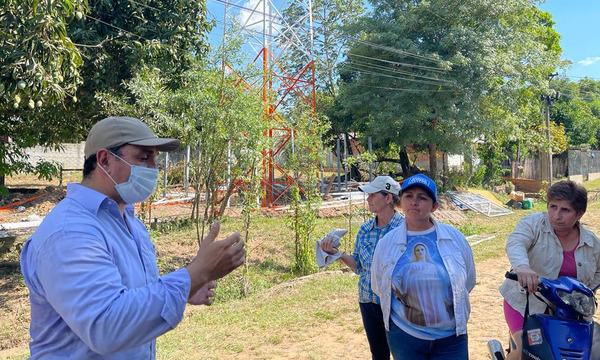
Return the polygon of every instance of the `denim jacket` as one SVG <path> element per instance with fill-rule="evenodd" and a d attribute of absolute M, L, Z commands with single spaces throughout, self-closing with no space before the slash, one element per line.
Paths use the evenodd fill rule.
<path fill-rule="evenodd" d="M 456 323 L 456 335 L 466 334 L 468 317 L 470 313 L 469 293 L 475 285 L 475 268 L 472 251 L 463 234 L 455 228 L 447 224 L 439 223 L 432 219 L 435 227 L 437 238 L 437 247 L 450 278 L 453 297 L 453 304 Z M 406 250 L 407 234 L 406 221 L 399 226 L 392 230 L 380 240 L 376 247 L 371 270 L 372 286 L 373 290 L 380 298 L 385 326 L 389 331 L 389 326 L 391 307 L 391 278 L 397 261 Z"/>
<path fill-rule="evenodd" d="M 528 265 L 541 277 L 552 279 L 557 279 L 563 260 L 563 250 L 559 240 L 553 230 L 549 221 L 547 213 L 533 213 L 520 220 L 513 232 L 509 236 L 506 243 L 506 251 L 513 269 L 524 264 Z M 577 223 L 580 229 L 580 241 L 575 251 L 575 260 L 577 267 L 577 279 L 593 289 L 600 284 L 600 241 L 594 233 L 584 228 L 581 224 Z M 526 299 L 525 292 L 516 281 L 506 279 L 499 288 L 500 292 L 504 298 L 512 307 L 523 315 L 525 309 Z M 530 295 L 530 313 L 544 313 L 546 305 L 534 297 Z"/>

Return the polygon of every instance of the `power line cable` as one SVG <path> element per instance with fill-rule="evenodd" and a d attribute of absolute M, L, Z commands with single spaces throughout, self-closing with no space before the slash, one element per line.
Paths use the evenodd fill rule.
<path fill-rule="evenodd" d="M 363 73 L 378 76 L 396 79 L 398 80 L 402 80 L 415 82 L 427 84 L 443 86 L 450 86 L 450 84 L 443 83 L 439 82 L 423 80 L 407 78 L 384 74 L 377 72 L 367 71 L 358 67 L 350 65 L 349 67 L 357 70 Z"/>
<path fill-rule="evenodd" d="M 413 64 L 405 63 L 398 62 L 384 59 L 372 57 L 356 54 L 350 52 L 346 55 L 350 56 L 362 58 L 372 60 L 378 61 L 391 64 L 398 66 L 402 66 L 409 67 L 417 69 L 427 70 L 436 72 L 441 73 L 448 72 L 448 70 L 427 66 Z"/>
<path fill-rule="evenodd" d="M 302 28 L 306 29 L 309 28 L 305 25 L 297 26 L 292 26 L 288 25 L 287 21 L 284 17 L 267 13 L 246 7 L 224 0 L 210 0 L 217 2 L 239 8 L 243 10 L 248 11 L 254 14 L 262 15 L 266 17 L 270 17 L 278 19 L 286 24 L 278 23 L 273 23 L 277 25 L 283 26 L 287 25 L 288 28 Z M 413 53 L 406 51 L 361 40 L 357 40 L 357 42 L 362 43 L 366 45 L 378 48 L 423 60 L 438 63 L 443 61 L 439 59 L 436 59 Z M 430 70 L 435 71 L 449 71 L 445 69 L 434 68 L 430 68 Z M 323 26 L 323 24 L 317 21 L 313 20 L 313 24 Z M 427 67 L 419 65 L 409 65 L 415 67 L 419 67 L 423 69 Z"/>
<path fill-rule="evenodd" d="M 568 91 L 563 91 L 559 89 L 553 89 L 558 91 L 559 92 L 561 96 L 565 96 L 570 98 L 573 99 L 580 99 L 588 102 L 592 102 L 598 100 L 600 100 L 600 94 L 592 92 L 586 92 L 574 93 L 567 90 Z M 598 98 L 591 97 L 590 95 L 598 95 Z"/>
<path fill-rule="evenodd" d="M 428 57 L 409 52 L 395 48 L 366 41 L 362 40 L 355 40 L 359 43 L 373 47 L 379 49 L 385 50 L 387 51 L 396 53 L 428 61 L 438 63 L 442 62 L 442 60 Z"/>
<path fill-rule="evenodd" d="M 600 81 L 600 78 L 595 78 L 587 76 L 582 76 L 584 77 L 578 76 L 562 75 L 560 76 L 562 76 L 570 78 L 575 78 L 582 79 L 586 78 L 594 80 L 596 80 Z"/>
<path fill-rule="evenodd" d="M 355 60 L 350 60 L 349 64 L 354 64 L 377 70 L 380 70 L 388 72 L 411 76 L 431 80 L 447 83 L 448 85 L 452 85 L 454 83 L 451 81 L 434 77 L 427 76 L 415 73 L 387 67 L 366 62 L 359 61 Z"/>
<path fill-rule="evenodd" d="M 274 23 L 274 24 L 282 26 L 286 25 L 290 28 L 309 28 L 305 25 L 295 26 L 288 25 L 287 20 L 282 16 L 267 13 L 253 9 L 224 0 L 210 0 L 217 2 L 239 8 L 243 10 L 248 11 L 254 14 L 262 15 L 266 17 L 270 17 L 278 19 L 286 24 L 280 23 Z M 357 42 L 362 43 L 366 45 L 378 48 L 423 60 L 438 63 L 442 62 L 442 60 L 429 57 L 394 48 L 387 46 L 377 44 L 361 40 L 356 40 Z M 317 21 L 313 20 L 312 22 L 314 25 L 318 25 L 323 26 L 323 24 Z M 430 70 L 447 71 L 446 69 L 430 68 Z M 411 65 L 416 67 L 420 65 Z"/>
<path fill-rule="evenodd" d="M 246 7 L 230 2 L 232 1 L 220 0 L 209 0 L 216 2 L 235 7 L 255 14 L 262 15 L 275 18 L 282 21 L 287 21 L 283 16 L 266 13 Z M 313 24 L 320 25 L 322 26 L 323 24 L 317 21 L 313 20 Z M 304 25 L 302 26 L 298 26 L 301 27 L 308 28 L 306 27 L 308 26 Z"/>
<path fill-rule="evenodd" d="M 131 2 L 144 7 L 158 11 L 162 12 L 164 10 L 159 9 L 155 7 L 149 6 L 151 5 L 143 4 L 133 0 L 128 0 Z"/>
<path fill-rule="evenodd" d="M 429 90 L 425 89 L 413 89 L 403 88 L 385 87 L 366 85 L 358 84 L 355 86 L 362 87 L 373 88 L 386 90 L 397 91 L 418 92 L 460 92 L 460 90 L 451 90 L 433 89 Z"/>
<path fill-rule="evenodd" d="M 280 20 L 284 20 L 277 15 L 275 15 L 255 10 L 238 4 L 233 3 L 229 1 L 221 0 L 212 0 L 226 5 L 235 7 L 243 10 L 248 11 L 254 14 L 263 15 L 261 16 L 269 17 Z M 262 0 L 265 1 L 267 0 Z"/>
<path fill-rule="evenodd" d="M 88 18 L 106 25 L 113 28 L 124 32 L 134 36 L 138 37 L 147 41 L 151 41 L 152 40 L 148 39 L 141 35 L 136 34 L 128 30 L 121 28 L 117 26 L 104 21 L 96 18 L 88 14 L 85 14 L 86 18 Z"/>

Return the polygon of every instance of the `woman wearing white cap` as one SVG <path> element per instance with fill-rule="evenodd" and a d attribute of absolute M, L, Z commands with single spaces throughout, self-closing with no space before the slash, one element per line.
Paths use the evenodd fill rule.
<path fill-rule="evenodd" d="M 380 298 L 388 345 L 395 360 L 426 360 L 439 359 L 468 360 L 468 348 L 466 326 L 470 311 L 469 294 L 475 284 L 475 268 L 471 249 L 462 233 L 452 226 L 436 222 L 430 215 L 439 207 L 435 182 L 426 176 L 420 174 L 407 178 L 402 185 L 400 204 L 406 220 L 379 241 L 374 254 L 371 270 L 373 290 Z"/>
<path fill-rule="evenodd" d="M 373 360 L 390 360 L 390 353 L 387 343 L 379 297 L 372 292 L 371 285 L 371 266 L 373 254 L 378 241 L 391 230 L 401 224 L 404 218 L 394 209 L 399 200 L 400 185 L 389 176 L 378 176 L 370 183 L 359 187 L 360 190 L 368 194 L 367 200 L 370 212 L 375 213 L 375 217 L 362 225 L 358 231 L 352 255 L 343 254 L 339 259 L 350 268 L 359 275 L 359 304 L 363 321 Z M 322 250 L 333 255 L 339 251 L 332 246 L 332 239 L 326 239 L 321 244 Z"/>

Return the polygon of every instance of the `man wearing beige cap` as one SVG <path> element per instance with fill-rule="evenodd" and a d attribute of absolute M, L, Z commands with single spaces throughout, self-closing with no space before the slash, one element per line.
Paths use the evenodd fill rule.
<path fill-rule="evenodd" d="M 156 160 L 159 151 L 170 151 L 179 148 L 179 139 L 159 138 L 139 119 L 128 117 L 110 117 L 95 123 L 88 136 L 85 147 L 84 177 L 80 184 L 68 184 L 66 197 L 47 215 L 33 235 L 25 243 L 21 256 L 21 269 L 30 294 L 31 308 L 30 345 L 31 359 L 155 359 L 155 338 L 175 327 L 181 321 L 186 304 L 210 304 L 214 295 L 215 280 L 226 275 L 243 263 L 245 255 L 244 244 L 237 232 L 221 241 L 215 241 L 219 231 L 219 224 L 215 223 L 201 245 L 195 257 L 186 267 L 159 277 L 154 248 L 146 228 L 134 215 L 133 204 L 147 199 L 155 189 L 158 176 Z"/>

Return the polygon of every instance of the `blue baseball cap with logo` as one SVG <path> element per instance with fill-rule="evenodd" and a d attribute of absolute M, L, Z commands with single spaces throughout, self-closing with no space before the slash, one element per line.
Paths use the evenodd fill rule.
<path fill-rule="evenodd" d="M 437 188 L 435 182 L 424 174 L 418 174 L 410 177 L 405 180 L 402 184 L 400 195 L 407 189 L 418 186 L 424 189 L 430 196 L 433 200 L 434 203 L 437 202 Z"/>

